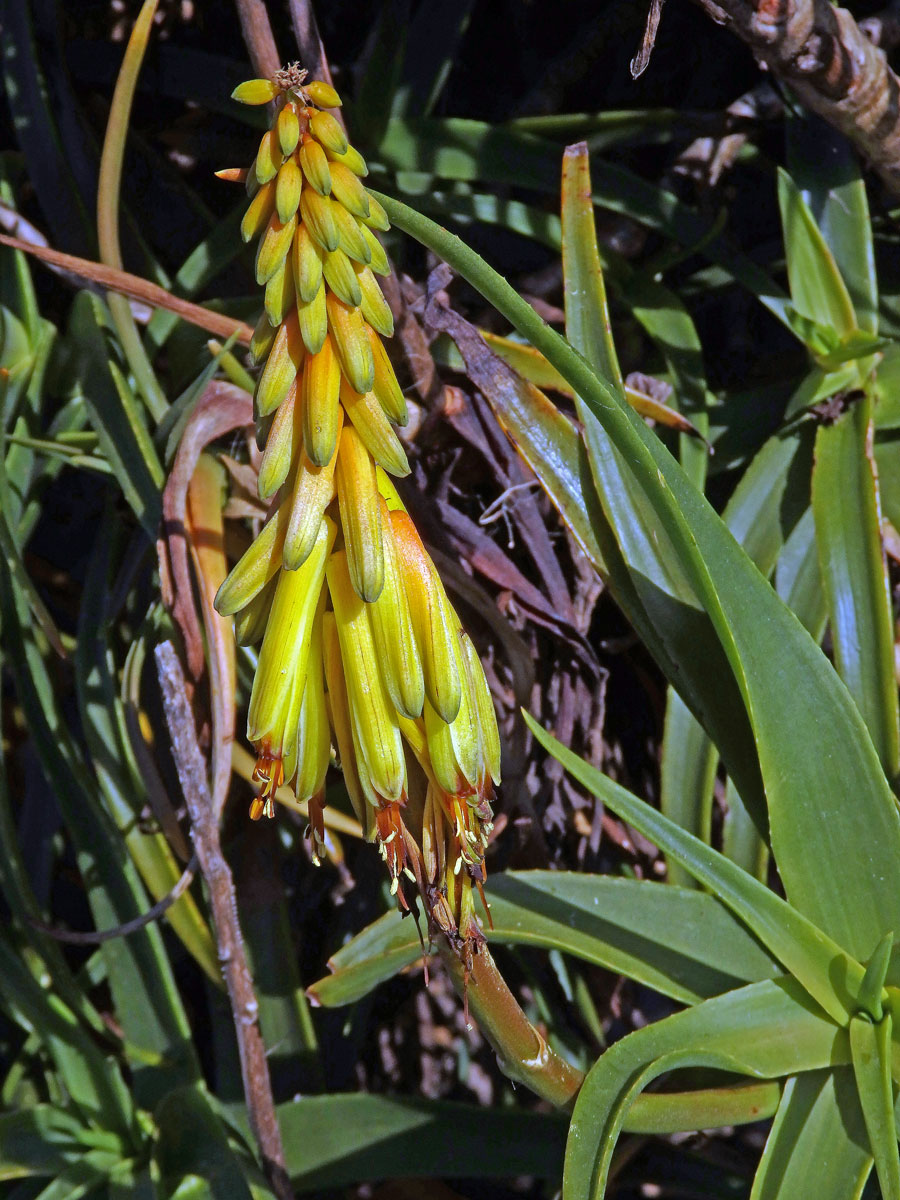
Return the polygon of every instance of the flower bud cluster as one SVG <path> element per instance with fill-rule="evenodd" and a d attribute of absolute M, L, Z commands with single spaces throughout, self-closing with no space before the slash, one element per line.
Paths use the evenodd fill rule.
<path fill-rule="evenodd" d="M 290 66 L 270 80 L 252 80 L 235 89 L 234 98 L 246 104 L 273 104 L 275 116 L 248 171 L 223 171 L 221 177 L 244 180 L 250 199 L 242 225 L 243 238 L 257 241 L 256 278 L 265 289 L 264 311 L 251 342 L 251 355 L 262 365 L 254 397 L 262 449 L 258 494 L 272 505 L 267 524 L 220 588 L 215 604 L 222 615 L 233 615 L 236 638 L 243 644 L 261 643 L 249 707 L 248 737 L 256 746 L 258 791 L 250 816 L 274 815 L 274 792 L 286 781 L 309 807 L 314 857 L 324 851 L 323 788 L 333 756 L 340 762 L 355 811 L 389 867 L 392 891 L 405 908 L 417 888 L 433 928 L 444 932 L 467 958 L 481 940 L 471 890 L 484 880 L 484 853 L 492 828 L 491 798 L 500 778 L 500 746 L 495 714 L 483 668 L 391 479 L 410 471 L 396 427 L 407 422 L 405 399 L 381 340 L 393 333 L 393 318 L 376 279 L 390 270 L 376 231 L 388 230 L 387 214 L 362 183 L 368 169 L 330 110 L 341 105 L 335 89 Z"/>

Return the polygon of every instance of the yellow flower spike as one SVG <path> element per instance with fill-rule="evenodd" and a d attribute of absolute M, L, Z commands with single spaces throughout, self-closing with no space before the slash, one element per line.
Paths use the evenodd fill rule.
<path fill-rule="evenodd" d="M 271 102 L 279 92 L 279 88 L 269 79 L 253 79 L 238 85 L 231 94 L 231 98 L 243 104 L 257 106 Z"/>
<path fill-rule="evenodd" d="M 353 260 L 364 265 L 370 264 L 372 257 L 372 251 L 368 242 L 357 219 L 341 205 L 336 203 L 333 209 L 333 214 L 338 234 L 340 248 Z"/>
<path fill-rule="evenodd" d="M 355 733 L 362 764 L 378 796 L 388 801 L 397 802 L 404 798 L 406 786 L 406 767 L 402 741 L 395 712 L 379 670 L 366 604 L 358 596 L 351 582 L 346 553 L 339 550 L 331 556 L 327 568 L 328 587 L 334 610 L 346 683 L 352 729 Z"/>
<path fill-rule="evenodd" d="M 256 282 L 262 286 L 274 275 L 281 265 L 290 249 L 296 227 L 296 216 L 292 216 L 288 222 L 282 223 L 277 213 L 273 212 L 259 244 L 256 260 Z"/>
<path fill-rule="evenodd" d="M 331 335 L 327 335 L 319 352 L 307 358 L 304 368 L 301 392 L 303 412 L 305 450 L 313 464 L 322 467 L 332 458 L 337 440 L 341 375 L 340 366 Z"/>
<path fill-rule="evenodd" d="M 385 210 L 379 201 L 369 193 L 367 193 L 369 204 L 369 212 L 365 215 L 359 217 L 368 228 L 383 232 L 387 232 L 390 228 L 390 223 Z"/>
<path fill-rule="evenodd" d="M 303 303 L 308 303 L 314 299 L 319 291 L 323 276 L 323 262 L 324 252 L 313 239 L 304 225 L 300 225 L 295 233 L 292 258 L 295 283 L 298 296 Z"/>
<path fill-rule="evenodd" d="M 298 419 L 300 411 L 297 402 L 299 380 L 295 379 L 287 396 L 276 411 L 266 442 L 258 477 L 258 493 L 261 499 L 269 499 L 285 481 L 302 437 L 302 422 Z"/>
<path fill-rule="evenodd" d="M 265 416 L 274 411 L 287 396 L 304 360 L 304 346 L 296 313 L 292 311 L 288 313 L 276 333 L 275 339 L 256 387 L 255 402 L 259 416 Z"/>
<path fill-rule="evenodd" d="M 264 309 L 271 326 L 276 327 L 280 325 L 286 313 L 292 309 L 295 302 L 295 292 L 291 262 L 289 255 L 282 262 L 279 268 L 266 284 L 264 302 Z"/>
<path fill-rule="evenodd" d="M 276 330 L 271 324 L 265 311 L 257 323 L 249 345 L 249 354 L 257 364 L 269 355 L 276 336 Z"/>
<path fill-rule="evenodd" d="M 343 155 L 326 148 L 326 155 L 330 163 L 339 163 L 359 177 L 366 177 L 368 173 L 368 168 L 364 158 L 354 147 L 349 146 Z"/>
<path fill-rule="evenodd" d="M 286 223 L 297 214 L 303 182 L 303 175 L 295 159 L 287 158 L 279 170 L 275 182 L 275 206 L 280 222 Z"/>
<path fill-rule="evenodd" d="M 408 420 L 408 411 L 406 401 L 398 382 L 392 365 L 380 338 L 374 330 L 369 329 L 369 338 L 373 356 L 374 374 L 372 389 L 389 419 L 395 424 L 405 426 Z"/>
<path fill-rule="evenodd" d="M 268 130 L 261 139 L 255 162 L 255 174 L 259 183 L 264 184 L 274 179 L 284 157 L 278 144 L 276 135 L 274 130 Z"/>
<path fill-rule="evenodd" d="M 214 602 L 216 610 L 223 616 L 233 615 L 250 603 L 280 569 L 282 560 L 282 550 L 290 518 L 290 504 L 284 501 L 269 519 L 248 549 L 232 570 L 219 589 Z"/>
<path fill-rule="evenodd" d="M 346 545 L 347 564 L 354 589 L 363 600 L 372 603 L 382 593 L 385 575 L 380 499 L 377 488 L 374 461 L 353 425 L 346 422 L 341 433 L 336 472 L 336 483 L 342 528 Z"/>
<path fill-rule="evenodd" d="M 381 337 L 392 337 L 394 330 L 393 316 L 374 275 L 368 266 L 357 266 L 356 271 L 361 297 L 359 303 L 365 320 Z"/>
<path fill-rule="evenodd" d="M 346 153 L 349 145 L 347 137 L 339 122 L 330 113 L 320 112 L 314 112 L 310 118 L 310 130 L 312 135 L 324 148 L 341 155 Z"/>
<path fill-rule="evenodd" d="M 369 340 L 368 329 L 359 310 L 346 305 L 335 295 L 327 294 L 326 301 L 329 329 L 344 374 L 354 390 L 363 394 L 373 389 L 374 382 L 374 366 L 373 351 Z"/>
<path fill-rule="evenodd" d="M 313 550 L 302 567 L 295 571 L 281 571 L 279 577 L 252 687 L 248 716 L 247 737 L 256 744 L 261 744 L 273 759 L 282 760 L 289 755 L 296 736 L 297 723 L 306 675 L 312 629 L 325 577 L 325 565 L 336 535 L 335 524 L 327 517 L 323 517 Z"/>
<path fill-rule="evenodd" d="M 332 108 L 341 107 L 342 103 L 340 98 L 334 87 L 323 81 L 313 81 L 304 85 L 304 91 L 314 103 L 324 108 Z"/>
<path fill-rule="evenodd" d="M 269 182 L 258 189 L 255 194 L 243 217 L 240 229 L 242 238 L 245 243 L 257 236 L 265 229 L 275 209 L 275 182 Z"/>
<path fill-rule="evenodd" d="M 332 193 L 335 199 L 354 216 L 360 218 L 365 218 L 369 216 L 371 209 L 372 199 L 364 186 L 359 179 L 347 166 L 340 162 L 334 162 L 331 167 Z"/>
<path fill-rule="evenodd" d="M 292 104 L 286 104 L 278 115 L 276 122 L 276 132 L 280 148 L 283 155 L 288 156 L 292 154 L 298 144 L 300 133 L 299 122 L 296 107 Z"/>
<path fill-rule="evenodd" d="M 338 248 L 340 239 L 333 211 L 334 205 L 330 198 L 319 194 L 313 187 L 303 189 L 300 201 L 300 214 L 313 239 L 325 250 L 333 250 Z"/>
<path fill-rule="evenodd" d="M 324 614 L 325 592 L 324 588 L 320 595 L 319 605 L 313 625 L 308 657 L 308 664 L 292 754 L 285 759 L 285 778 L 292 784 L 297 800 L 302 802 L 318 794 L 323 787 L 330 760 L 331 732 L 325 701 L 323 673 L 322 620 Z"/>
<path fill-rule="evenodd" d="M 409 474 L 409 464 L 403 446 L 390 424 L 373 391 L 360 396 L 344 379 L 340 393 L 341 403 L 367 449 L 377 464 L 395 476 L 402 477 Z"/>
<path fill-rule="evenodd" d="M 339 249 L 325 254 L 323 269 L 325 280 L 333 292 L 347 305 L 356 307 L 362 303 L 362 292 L 355 272 L 352 263 L 343 250 Z"/>
<path fill-rule="evenodd" d="M 460 643 L 476 707 L 485 766 L 494 784 L 499 785 L 501 781 L 501 748 L 495 708 L 480 659 L 468 635 L 463 632 Z"/>
<path fill-rule="evenodd" d="M 353 738 L 347 694 L 338 636 L 334 613 L 326 611 L 322 623 L 323 645 L 323 663 L 326 686 L 326 702 L 338 759 L 354 812 L 370 841 L 374 831 L 373 810 L 364 793 L 361 780 L 356 767 L 357 760 Z"/>
<path fill-rule="evenodd" d="M 328 160 L 322 147 L 311 137 L 304 135 L 298 154 L 299 164 L 308 183 L 322 196 L 330 196 L 332 183 Z"/>
<path fill-rule="evenodd" d="M 290 516 L 282 548 L 282 561 L 287 570 L 297 569 L 305 560 L 313 547 L 322 515 L 335 496 L 334 476 L 337 459 L 337 446 L 344 415 L 339 411 L 338 418 L 338 437 L 331 460 L 326 466 L 318 467 L 311 462 L 301 443 L 301 447 L 290 505 Z"/>
<path fill-rule="evenodd" d="M 271 579 L 253 599 L 235 614 L 233 624 L 235 640 L 238 645 L 251 646 L 260 642 L 263 638 L 277 584 L 277 575 L 273 575 Z"/>
<path fill-rule="evenodd" d="M 360 223 L 358 227 L 368 245 L 371 255 L 369 263 L 374 273 L 387 276 L 392 272 L 384 248 L 367 226 Z"/>
<path fill-rule="evenodd" d="M 399 713 L 413 722 L 422 715 L 425 695 L 424 676 L 415 640 L 407 598 L 390 529 L 390 521 L 387 506 L 382 499 L 380 503 L 383 531 L 384 585 L 380 595 L 370 606 L 369 611 L 374 640 L 386 687 L 393 703 Z M 415 743 L 408 738 L 415 753 Z M 405 727 L 401 725 L 401 730 L 406 737 Z"/>
<path fill-rule="evenodd" d="M 389 516 L 401 574 L 404 579 L 415 638 L 423 668 L 427 698 L 441 719 L 448 724 L 457 717 L 461 705 L 462 687 L 456 661 L 456 629 L 447 625 L 442 586 L 433 565 L 409 516 L 405 512 L 393 511 Z"/>

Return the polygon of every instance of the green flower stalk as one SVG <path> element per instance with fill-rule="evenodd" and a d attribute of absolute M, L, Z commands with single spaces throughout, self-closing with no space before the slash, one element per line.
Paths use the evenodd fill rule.
<path fill-rule="evenodd" d="M 362 183 L 368 168 L 328 109 L 341 105 L 336 91 L 293 65 L 269 80 L 252 80 L 235 89 L 234 98 L 250 105 L 274 102 L 275 116 L 248 171 L 220 171 L 221 177 L 245 182 L 250 201 L 242 224 L 243 238 L 257 241 L 256 278 L 265 289 L 264 306 L 250 349 L 261 368 L 254 396 L 262 453 L 258 492 L 272 507 L 263 530 L 220 588 L 215 604 L 222 615 L 233 615 L 238 642 L 261 645 L 248 715 L 248 737 L 257 751 L 252 819 L 274 815 L 275 791 L 286 781 L 309 807 L 314 860 L 324 848 L 324 781 L 333 755 L 341 765 L 354 809 L 369 838 L 378 844 L 401 908 L 420 895 L 432 931 L 445 934 L 468 970 L 482 940 L 473 895 L 485 879 L 484 855 L 492 827 L 491 799 L 500 778 L 500 746 L 495 713 L 480 660 L 389 477 L 407 475 L 410 466 L 395 427 L 407 421 L 406 402 L 381 339 L 393 333 L 393 318 L 376 279 L 390 270 L 376 232 L 389 228 L 383 208 Z"/>

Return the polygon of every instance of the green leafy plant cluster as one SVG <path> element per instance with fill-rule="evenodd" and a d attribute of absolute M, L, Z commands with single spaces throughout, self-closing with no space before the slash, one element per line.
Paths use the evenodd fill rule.
<path fill-rule="evenodd" d="M 678 1010 L 621 1038 L 598 1055 L 573 1043 L 551 1003 L 536 1006 L 552 1052 L 570 1062 L 568 1092 L 520 1064 L 501 1024 L 491 1035 L 511 1075 L 562 1104 L 556 1113 L 506 1101 L 493 1107 L 329 1091 L 319 1054 L 326 1029 L 301 984 L 282 892 L 239 908 L 270 1065 L 302 1094 L 276 1105 L 292 1188 L 313 1194 L 397 1176 L 498 1179 L 529 1175 L 571 1200 L 607 1194 L 621 1134 L 658 1135 L 771 1121 L 750 1196 L 844 1200 L 864 1192 L 900 1198 L 896 1083 L 900 1083 L 900 959 L 900 821 L 894 789 L 900 764 L 893 611 L 883 542 L 886 521 L 900 529 L 899 332 L 878 292 L 873 227 L 860 168 L 843 142 L 821 155 L 822 131 L 797 114 L 788 117 L 786 166 L 769 183 L 778 193 L 786 290 L 686 203 L 599 155 L 622 140 L 670 136 L 684 113 L 649 111 L 523 120 L 503 126 L 433 115 L 470 7 L 422 3 L 399 53 L 386 23 L 348 115 L 393 226 L 440 257 L 508 321 L 513 334 L 487 343 L 519 370 L 479 384 L 501 424 L 668 682 L 659 811 L 569 751 L 526 714 L 531 733 L 598 802 L 665 853 L 667 882 L 565 871 L 511 870 L 489 878 L 490 946 L 540 947 L 583 992 L 582 964 L 601 965 L 667 997 Z M 198 372 L 194 340 L 163 307 L 140 329 L 124 296 L 80 291 L 58 326 L 42 314 L 27 256 L 4 247 L 0 277 L 0 629 L 9 696 L 0 777 L 0 889 L 10 917 L 0 927 L 0 1194 L 11 1197 L 273 1195 L 254 1145 L 206 896 L 196 885 L 165 912 L 171 936 L 152 923 L 70 955 L 46 929 L 48 912 L 17 826 L 22 729 L 59 813 L 60 833 L 42 866 L 53 871 L 63 844 L 99 931 L 128 925 L 174 889 L 190 856 L 151 663 L 153 646 L 174 634 L 159 595 L 153 547 L 182 430 L 214 377 L 253 390 L 230 345 L 215 344 Z M 713 396 L 690 305 L 666 278 L 691 254 L 705 257 L 707 278 L 744 288 L 778 319 L 806 357 L 764 434 L 751 396 Z M 72 633 L 60 632 L 27 558 L 45 499 L 63 470 L 105 485 L 105 499 Z M 324 1010 L 355 1004 L 422 957 L 416 928 L 391 910 L 339 948 L 308 993 Z M 561 252 L 565 290 L 565 336 L 553 330 L 484 259 L 426 213 L 453 224 L 498 226 Z M 99 256 L 119 268 L 120 176 L 130 104 L 155 5 L 145 5 L 120 75 L 100 171 Z M 622 324 L 639 327 L 687 425 L 648 427 L 621 372 L 614 335 Z M 202 294 L 241 250 L 234 213 L 211 228 L 171 280 L 148 253 L 147 275 L 186 298 Z M 642 269 L 597 244 L 595 208 L 627 214 L 665 240 L 668 253 Z M 8 57 L 7 90 L 34 126 L 55 126 L 56 114 L 40 106 L 36 59 Z M 203 976 L 217 1070 L 203 1066 L 179 972 L 186 961 Z M 704 496 L 717 456 L 738 475 L 720 512 Z M 21 157 L 3 155 L 0 200 L 14 210 L 22 193 Z M 437 357 L 475 376 L 471 342 L 438 340 Z M 221 509 L 222 469 L 208 456 L 209 490 Z M 472 992 L 473 1014 L 490 1029 L 489 1000 Z M 703 1178 L 707 1194 L 729 1194 L 721 1172 Z M 241 299 L 218 305 L 237 321 L 251 311 Z M 298 830 L 284 829 L 282 850 L 301 854 Z M 714 820 L 716 783 L 726 781 L 721 827 Z M 584 1019 L 601 1027 L 593 1000 L 583 996 Z M 249 663 L 239 662 L 238 692 L 245 702 Z M 561 184 L 561 211 L 545 203 Z"/>

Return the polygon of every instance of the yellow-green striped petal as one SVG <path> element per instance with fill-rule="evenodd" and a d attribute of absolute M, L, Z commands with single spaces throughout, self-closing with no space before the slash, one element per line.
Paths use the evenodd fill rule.
<path fill-rule="evenodd" d="M 302 340 L 311 355 L 319 352 L 324 342 L 328 329 L 328 321 L 326 303 L 326 288 L 323 280 L 316 294 L 310 302 L 304 302 L 298 294 L 296 308 Z"/>
<path fill-rule="evenodd" d="M 323 81 L 312 81 L 305 84 L 303 89 L 313 102 L 323 108 L 330 108 L 341 107 L 341 99 L 333 86 Z"/>
<path fill-rule="evenodd" d="M 337 551 L 330 558 L 327 568 L 328 585 L 334 610 L 348 696 L 350 716 L 363 765 L 377 794 L 390 802 L 398 801 L 405 795 L 406 771 L 402 740 L 395 711 L 380 673 L 366 605 L 359 597 L 352 585 L 345 552 Z"/>
<path fill-rule="evenodd" d="M 348 306 L 332 293 L 328 293 L 326 300 L 329 329 L 342 370 L 356 392 L 365 393 L 373 389 L 374 378 L 374 358 L 367 327 L 359 310 Z"/>
<path fill-rule="evenodd" d="M 335 199 L 352 214 L 359 218 L 367 218 L 370 213 L 371 199 L 365 187 L 354 173 L 344 163 L 334 162 L 331 167 L 332 193 Z"/>
<path fill-rule="evenodd" d="M 290 513 L 282 548 L 282 560 L 286 569 L 293 570 L 302 565 L 313 547 L 322 516 L 335 495 L 334 479 L 337 457 L 337 444 L 330 462 L 322 467 L 315 466 L 301 446 L 292 495 L 289 505 Z M 339 431 L 343 415 L 339 413 Z"/>
<path fill-rule="evenodd" d="M 337 440 L 341 375 L 340 364 L 331 335 L 327 335 L 319 352 L 307 358 L 304 368 L 301 393 L 304 427 L 304 445 L 311 462 L 318 466 L 324 466 L 332 457 Z"/>
<path fill-rule="evenodd" d="M 325 565 L 337 530 L 328 517 L 324 517 L 312 552 L 302 567 L 295 571 L 281 570 L 260 652 L 249 704 L 247 734 L 249 740 L 270 745 L 273 757 L 282 759 L 289 756 L 296 734 L 297 723 L 306 675 L 313 622 L 318 607 L 325 576 Z"/>
<path fill-rule="evenodd" d="M 377 486 L 374 461 L 352 423 L 345 423 L 341 434 L 336 473 L 336 482 L 341 523 L 345 541 L 348 567 L 353 585 L 358 595 L 367 602 L 376 601 L 384 586 L 384 561 L 380 498 Z"/>
<path fill-rule="evenodd" d="M 324 151 L 317 141 L 307 136 L 303 140 L 298 155 L 300 165 L 307 181 L 321 196 L 328 196 L 331 191 L 331 175 L 328 161 Z"/>
<path fill-rule="evenodd" d="M 370 604 L 369 612 L 378 659 L 389 695 L 399 713 L 412 721 L 422 715 L 425 695 L 424 676 L 413 630 L 407 597 L 392 536 L 387 506 L 382 499 L 381 505 L 384 564 L 384 586 L 378 598 Z"/>
<path fill-rule="evenodd" d="M 409 474 L 409 463 L 403 446 L 387 418 L 373 391 L 365 394 L 356 393 L 345 379 L 341 387 L 340 399 L 347 415 L 376 463 L 394 476 L 402 477 Z"/>
<path fill-rule="evenodd" d="M 280 569 L 282 560 L 282 549 L 290 518 L 290 503 L 284 502 L 270 517 L 248 549 L 229 574 L 218 590 L 214 603 L 216 610 L 225 617 L 235 614 L 251 602 Z"/>
<path fill-rule="evenodd" d="M 297 214 L 303 182 L 303 175 L 294 157 L 285 160 L 278 172 L 275 183 L 276 190 L 275 197 L 275 205 L 278 216 L 281 222 L 286 223 Z"/>
<path fill-rule="evenodd" d="M 262 136 L 257 153 L 255 163 L 255 173 L 259 183 L 264 184 L 274 179 L 284 157 L 278 144 L 274 130 L 268 130 Z"/>
<path fill-rule="evenodd" d="M 373 355 L 374 372 L 372 389 L 390 420 L 396 425 L 405 426 L 408 420 L 408 412 L 406 401 L 387 353 L 380 338 L 374 329 L 369 329 L 369 337 Z"/>
<path fill-rule="evenodd" d="M 302 423 L 299 419 L 299 410 L 297 405 L 298 387 L 296 378 L 286 398 L 277 409 L 267 438 L 258 476 L 258 492 L 261 499 L 269 499 L 285 481 L 302 438 Z"/>
<path fill-rule="evenodd" d="M 440 718 L 448 724 L 455 719 L 460 709 L 462 688 L 456 659 L 457 628 L 447 623 L 442 584 L 412 522 L 406 512 L 394 511 L 390 515 L 392 534 L 406 590 L 413 627 L 425 678 L 426 696 Z"/>
<path fill-rule="evenodd" d="M 340 242 L 340 238 L 334 214 L 334 205 L 329 197 L 320 195 L 313 187 L 303 189 L 300 201 L 300 212 L 303 222 L 316 242 L 327 251 L 337 249 Z"/>
<path fill-rule="evenodd" d="M 331 289 L 347 306 L 358 307 L 362 301 L 362 292 L 352 262 L 341 248 L 326 253 L 323 264 L 324 278 Z"/>
<path fill-rule="evenodd" d="M 324 147 L 338 154 L 346 153 L 349 143 L 346 135 L 340 124 L 331 114 L 323 112 L 314 112 L 310 118 L 310 130 L 314 138 Z"/>
<path fill-rule="evenodd" d="M 322 262 L 325 253 L 312 237 L 305 225 L 301 224 L 296 231 L 293 248 L 293 259 L 294 277 L 298 295 L 301 301 L 307 303 L 314 299 L 319 290 L 323 276 Z"/>
<path fill-rule="evenodd" d="M 256 408 L 261 417 L 273 412 L 286 397 L 302 364 L 304 356 L 304 347 L 295 313 L 291 311 L 278 328 L 273 345 L 257 384 L 255 395 Z"/>
<path fill-rule="evenodd" d="M 340 246 L 348 256 L 357 262 L 365 265 L 372 261 L 372 253 L 370 245 L 363 233 L 362 228 L 354 216 L 339 204 L 335 204 L 333 213 L 338 233 Z"/>
<path fill-rule="evenodd" d="M 291 155 L 298 144 L 299 138 L 299 122 L 296 109 L 293 104 L 286 104 L 278 115 L 276 123 L 276 131 L 281 152 L 286 156 Z"/>
<path fill-rule="evenodd" d="M 371 256 L 369 264 L 376 274 L 385 275 L 390 275 L 390 265 L 385 250 L 372 231 L 363 224 L 359 224 L 359 228 L 368 246 Z"/>
<path fill-rule="evenodd" d="M 271 102 L 278 93 L 279 89 L 270 79 L 252 79 L 244 82 L 237 86 L 230 95 L 232 99 L 247 105 L 257 106 Z"/>
<path fill-rule="evenodd" d="M 275 274 L 290 249 L 296 226 L 296 216 L 285 223 L 281 222 L 276 212 L 270 216 L 265 232 L 260 241 L 256 259 L 256 282 L 262 286 Z"/>
<path fill-rule="evenodd" d="M 257 190 L 243 217 L 240 228 L 242 240 L 246 243 L 261 233 L 266 227 L 275 209 L 275 183 L 271 181 Z"/>
<path fill-rule="evenodd" d="M 376 278 L 369 267 L 357 266 L 356 271 L 361 297 L 359 302 L 364 318 L 377 333 L 384 337 L 392 337 L 394 330 L 393 316 Z"/>
<path fill-rule="evenodd" d="M 264 309 L 271 326 L 276 327 L 281 324 L 287 312 L 291 310 L 295 302 L 295 293 L 291 260 L 289 254 L 284 259 L 279 267 L 266 283 L 264 303 Z"/>

